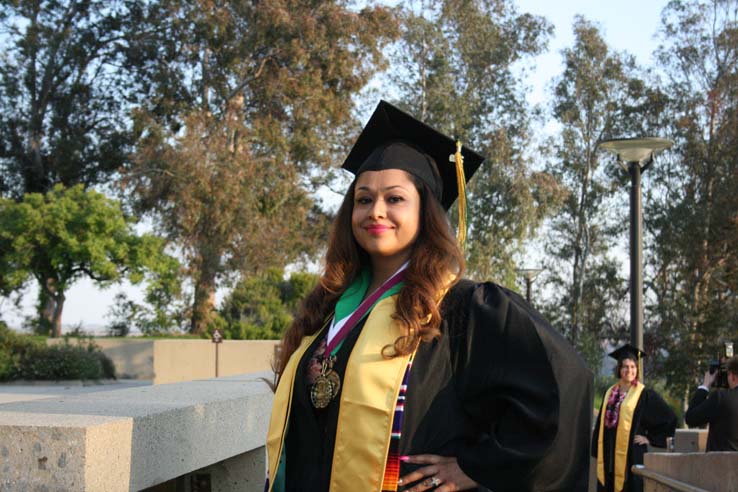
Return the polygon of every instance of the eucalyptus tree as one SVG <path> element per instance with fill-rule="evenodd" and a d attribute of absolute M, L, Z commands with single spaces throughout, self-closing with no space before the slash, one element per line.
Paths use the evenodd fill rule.
<path fill-rule="evenodd" d="M 16 1 L 5 0 L 0 3 L 0 27 L 4 48 L 0 63 L 0 195 L 19 200 L 26 193 L 44 193 L 59 183 L 69 186 L 80 184 L 88 186 L 106 182 L 125 161 L 131 143 L 126 111 L 131 97 L 126 72 L 118 69 L 124 58 L 121 48 L 130 27 L 126 21 L 129 11 L 128 2 L 117 0 L 108 1 L 40 0 Z"/>
<path fill-rule="evenodd" d="M 734 0 L 673 1 L 663 10 L 660 33 L 661 43 L 657 52 L 663 91 L 666 97 L 656 112 L 660 115 L 657 122 L 677 142 L 651 179 L 646 204 L 653 218 L 649 233 L 654 255 L 649 261 L 648 286 L 652 301 L 647 307 L 655 323 L 656 342 L 662 349 L 656 355 L 669 384 L 684 397 L 697 375 L 705 369 L 704 362 L 715 357 L 721 343 L 728 340 L 736 341 L 736 324 L 738 320 L 738 164 L 738 3 Z"/>
<path fill-rule="evenodd" d="M 529 152 L 532 110 L 526 102 L 524 78 L 528 64 L 545 49 L 552 27 L 545 19 L 517 11 L 512 2 L 500 0 L 474 2 L 459 0 L 427 0 L 402 4 L 402 39 L 395 45 L 391 79 L 397 88 L 399 105 L 440 130 L 462 141 L 488 158 L 470 183 L 468 202 L 469 231 L 467 245 L 468 269 L 481 278 L 493 277 L 507 283 L 514 283 L 515 255 L 521 253 L 523 241 L 531 235 L 557 197 L 557 185 L 548 174 L 532 172 Z"/>
<path fill-rule="evenodd" d="M 614 165 L 614 159 L 598 150 L 598 143 L 604 139 L 631 135 L 638 126 L 638 115 L 650 91 L 639 78 L 633 57 L 615 51 L 606 44 L 597 26 L 578 15 L 573 22 L 574 44 L 563 50 L 564 69 L 553 85 L 552 114 L 561 129 L 551 142 L 548 170 L 566 190 L 566 198 L 549 225 L 549 230 L 544 240 L 547 256 L 548 282 L 552 293 L 545 311 L 587 358 L 592 367 L 598 367 L 602 357 L 602 342 L 607 338 L 627 338 L 624 303 L 628 287 L 620 273 L 617 243 L 622 240 L 628 214 L 625 181 L 628 175 Z"/>
<path fill-rule="evenodd" d="M 253 274 L 271 266 L 283 266 L 299 257 L 314 253 L 326 234 L 326 216 L 312 196 L 314 182 L 320 182 L 328 167 L 335 165 L 357 127 L 353 117 L 353 97 L 383 64 L 382 46 L 396 33 L 396 23 L 389 9 L 371 6 L 358 10 L 341 0 L 310 2 L 302 0 L 237 1 L 227 2 L 162 0 L 142 5 L 135 16 L 144 34 L 131 41 L 127 62 L 138 71 L 139 90 L 147 92 L 146 101 L 135 112 L 135 127 L 139 138 L 132 167 L 127 170 L 124 183 L 140 211 L 151 213 L 158 229 L 181 247 L 194 287 L 191 331 L 202 334 L 213 314 L 215 287 L 241 273 Z"/>

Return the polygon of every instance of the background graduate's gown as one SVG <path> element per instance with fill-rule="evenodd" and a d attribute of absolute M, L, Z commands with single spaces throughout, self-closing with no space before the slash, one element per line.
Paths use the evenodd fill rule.
<path fill-rule="evenodd" d="M 633 422 L 629 438 L 629 446 L 625 476 L 624 491 L 631 492 L 641 492 L 643 488 L 642 478 L 632 474 L 630 470 L 633 464 L 643 464 L 643 457 L 649 446 L 635 444 L 633 440 L 636 434 L 646 436 L 653 447 L 666 448 L 666 438 L 674 435 L 676 426 L 676 416 L 673 411 L 657 392 L 645 387 L 634 410 Z M 603 434 L 603 448 L 606 484 L 598 483 L 598 492 L 606 491 L 612 492 L 614 486 L 613 481 L 614 453 L 616 442 L 616 428 L 612 429 L 605 428 Z M 606 403 L 603 398 L 603 404 L 596 422 L 592 438 L 591 453 L 593 457 L 597 457 L 599 428 L 602 424 L 603 412 Z"/>
<path fill-rule="evenodd" d="M 564 339 L 518 295 L 494 284 L 462 281 L 448 292 L 441 307 L 443 318 L 441 338 L 421 344 L 415 356 L 407 390 L 400 451 L 404 455 L 428 453 L 456 457 L 463 471 L 485 487 L 496 491 L 586 491 L 589 465 L 588 447 L 592 410 L 592 377 L 582 360 Z M 305 353 L 297 370 L 286 442 L 286 491 L 328 491 L 340 400 L 340 395 L 324 410 L 315 410 L 310 403 L 306 374 L 308 362 L 320 342 L 321 335 Z M 356 326 L 340 348 L 334 370 L 343 375 L 351 350 L 361 333 L 361 326 Z M 413 466 L 403 462 L 401 476 L 411 471 Z"/>

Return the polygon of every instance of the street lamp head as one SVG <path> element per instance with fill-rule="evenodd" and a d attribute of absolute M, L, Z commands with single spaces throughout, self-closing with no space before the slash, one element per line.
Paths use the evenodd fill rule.
<path fill-rule="evenodd" d="M 654 156 L 660 152 L 669 148 L 673 145 L 673 141 L 669 139 L 650 137 L 644 137 L 640 138 L 624 138 L 607 140 L 599 143 L 598 147 L 602 148 L 616 154 L 620 163 L 636 163 L 644 170 L 651 164 Z"/>
<path fill-rule="evenodd" d="M 542 268 L 538 269 L 534 268 L 526 268 L 524 269 L 516 269 L 517 273 L 523 276 L 523 278 L 531 282 L 544 270 Z"/>

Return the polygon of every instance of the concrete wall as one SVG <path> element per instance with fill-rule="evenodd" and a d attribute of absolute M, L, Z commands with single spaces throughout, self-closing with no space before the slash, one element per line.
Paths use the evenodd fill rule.
<path fill-rule="evenodd" d="M 134 339 L 98 338 L 93 340 L 113 362 L 115 366 L 118 378 L 151 380 L 155 380 L 154 365 L 154 348 L 156 341 L 143 339 L 138 340 Z"/>
<path fill-rule="evenodd" d="M 219 377 L 270 370 L 272 358 L 277 341 L 254 341 L 226 340 L 219 344 L 215 344 L 207 340 L 165 340 L 155 340 L 153 357 L 154 365 L 154 384 L 159 384 L 210 378 L 215 377 L 216 348 L 218 352 L 218 373 Z"/>
<path fill-rule="evenodd" d="M 174 339 L 151 340 L 130 338 L 95 338 L 94 342 L 102 348 L 103 352 L 111 358 L 115 366 L 119 378 L 151 380 L 155 384 L 161 384 L 210 378 L 215 377 L 216 344 L 208 340 Z M 226 340 L 218 345 L 218 377 L 271 370 L 271 363 L 278 340 Z M 50 344 L 61 343 L 61 339 L 48 339 Z"/>
<path fill-rule="evenodd" d="M 690 486 L 712 492 L 733 492 L 738 491 L 738 452 L 712 452 L 708 453 L 647 453 L 644 458 L 645 468 L 679 481 Z M 660 485 L 655 480 L 644 480 L 644 492 L 667 492 L 675 489 Z"/>
<path fill-rule="evenodd" d="M 15 492 L 40 490 L 74 492 L 136 492 L 167 482 L 197 470 L 209 470 L 214 490 L 253 492 L 262 490 L 265 473 L 264 447 L 273 393 L 260 378 L 270 377 L 270 372 L 249 375 L 133 388 L 63 397 L 0 404 L 0 492 Z"/>

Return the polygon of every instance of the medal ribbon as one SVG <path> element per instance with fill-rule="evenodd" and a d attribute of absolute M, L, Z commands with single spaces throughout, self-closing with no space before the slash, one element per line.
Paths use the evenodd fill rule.
<path fill-rule="evenodd" d="M 406 271 L 405 269 L 406 265 L 403 265 L 400 269 L 387 280 L 375 291 L 371 295 L 364 299 L 348 318 L 338 332 L 328 340 L 325 352 L 326 354 L 335 355 L 348 334 L 358 321 L 362 319 L 381 298 L 391 295 L 398 291 L 401 287 L 401 283 L 404 279 Z"/>

